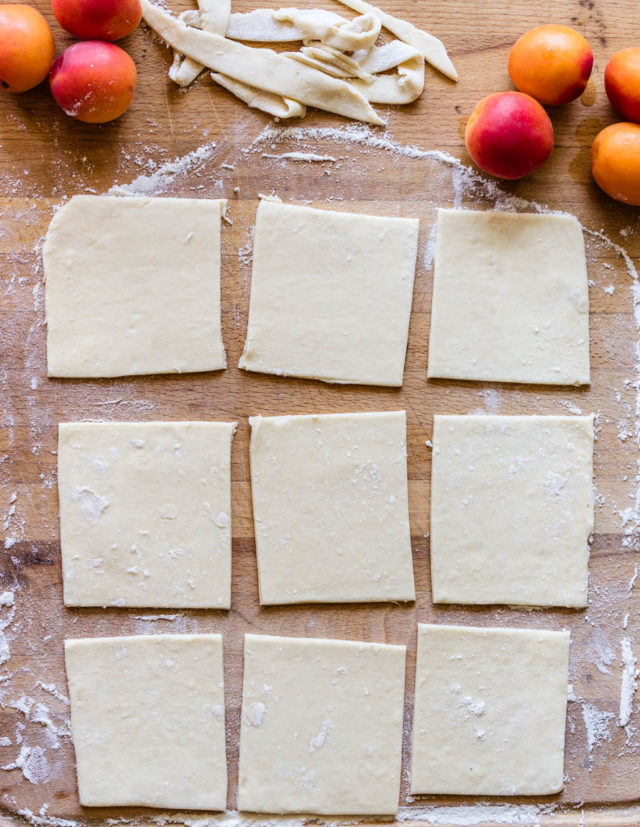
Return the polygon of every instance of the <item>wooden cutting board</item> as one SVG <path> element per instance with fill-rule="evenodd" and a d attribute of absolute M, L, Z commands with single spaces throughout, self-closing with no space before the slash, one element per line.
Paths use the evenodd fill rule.
<path fill-rule="evenodd" d="M 15 594 L 15 618 L 5 630 L 12 658 L 0 668 L 0 735 L 12 743 L 0 747 L 0 767 L 22 762 L 22 768 L 0 771 L 0 823 L 13 824 L 30 816 L 101 822 L 121 816 L 152 819 L 153 811 L 83 810 L 78 804 L 72 743 L 64 731 L 69 722 L 61 641 L 67 636 L 208 631 L 224 632 L 230 778 L 228 807 L 235 809 L 242 645 L 244 631 L 393 642 L 408 644 L 406 722 L 411 721 L 416 621 L 572 630 L 571 682 L 576 700 L 569 703 L 565 792 L 540 800 L 492 801 L 489 810 L 466 809 L 475 803 L 464 798 L 407 799 L 409 729 L 405 749 L 401 818 L 428 817 L 440 824 L 472 822 L 639 825 L 640 738 L 636 708 L 627 731 L 617 726 L 622 672 L 622 637 L 640 657 L 640 587 L 631 586 L 638 557 L 633 529 L 638 455 L 635 430 L 637 330 L 633 315 L 631 264 L 616 245 L 633 257 L 640 253 L 638 211 L 608 200 L 591 182 L 588 160 L 591 139 L 615 117 L 604 95 L 602 74 L 609 56 L 637 36 L 637 7 L 632 0 L 435 2 L 381 1 L 382 6 L 443 38 L 461 75 L 457 86 L 428 69 L 424 96 L 412 106 L 384 111 L 389 130 L 373 130 L 313 111 L 301 125 L 349 132 L 286 135 L 265 115 L 251 111 L 206 79 L 182 94 L 165 77 L 172 55 L 143 27 L 121 43 L 136 59 L 140 76 L 134 105 L 122 120 L 95 128 L 62 116 L 45 88 L 0 100 L 0 400 L 0 521 L 5 548 L 0 550 L 0 590 Z M 59 421 L 186 419 L 239 420 L 233 451 L 233 603 L 231 612 L 189 611 L 65 610 L 62 601 L 56 484 L 57 425 Z M 229 368 L 221 373 L 89 381 L 47 380 L 40 243 L 56 205 L 67 196 L 128 184 L 141 175 L 135 191 L 167 195 L 229 198 L 229 220 L 223 231 L 223 329 Z M 596 529 L 592 545 L 590 603 L 587 611 L 433 607 L 430 596 L 428 517 L 431 430 L 434 412 L 565 413 L 598 413 L 595 471 Z M 418 597 L 415 605 L 259 607 L 248 468 L 248 415 L 407 409 L 411 522 Z M 345 387 L 245 373 L 235 368 L 243 346 L 249 296 L 252 229 L 259 192 L 338 209 L 420 217 L 421 239 L 404 386 L 400 389 Z M 432 277 L 429 240 L 436 207 L 453 205 L 491 208 L 513 196 L 576 214 L 585 226 L 590 274 L 592 386 L 589 390 L 425 380 Z M 581 100 L 552 112 L 557 148 L 545 167 L 524 181 L 499 185 L 422 152 L 436 149 L 468 162 L 461 135 L 474 102 L 489 92 L 510 88 L 506 65 L 509 47 L 521 32 L 541 22 L 568 22 L 588 36 L 597 58 L 593 79 Z M 268 157 L 294 150 L 330 156 L 336 160 L 313 164 Z M 297 5 L 341 9 L 335 3 L 305 0 Z M 500 811 L 502 805 L 535 805 L 534 810 Z M 59 51 L 70 40 L 54 26 Z M 236 11 L 258 5 L 238 0 Z M 40 1 L 42 12 L 53 22 L 47 3 Z"/>

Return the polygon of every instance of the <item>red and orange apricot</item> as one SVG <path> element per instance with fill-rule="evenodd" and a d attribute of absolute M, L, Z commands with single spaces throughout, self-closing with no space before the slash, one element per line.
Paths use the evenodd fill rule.
<path fill-rule="evenodd" d="M 630 205 L 640 206 L 640 125 L 633 123 L 615 123 L 602 130 L 596 137 L 592 146 L 591 157 L 592 174 L 599 187 L 612 198 Z"/>
<path fill-rule="evenodd" d="M 24 92 L 40 84 L 47 76 L 54 58 L 54 38 L 44 17 L 34 8 L 24 4 L 12 3 L 0 5 L 0 90 L 16 93 Z"/>
<path fill-rule="evenodd" d="M 511 79 L 518 90 L 530 95 L 543 104 L 554 105 L 566 103 L 578 97 L 583 91 L 590 77 L 593 65 L 593 55 L 590 45 L 583 36 L 568 26 L 553 24 L 549 24 L 536 27 L 522 35 L 512 48 L 509 57 L 508 68 Z"/>
<path fill-rule="evenodd" d="M 640 47 L 630 47 L 616 52 L 607 65 L 605 72 L 605 88 L 611 104 L 627 121 L 640 122 Z"/>
<path fill-rule="evenodd" d="M 530 96 L 516 91 L 490 94 L 479 102 L 472 113 L 466 127 L 465 142 L 469 154 L 478 167 L 492 175 L 506 179 L 517 179 L 533 171 L 546 161 L 553 149 L 553 129 L 550 119 L 542 106 Z"/>
<path fill-rule="evenodd" d="M 140 0 L 51 0 L 52 10 L 59 24 L 77 38 L 96 40 L 115 41 L 131 33 L 141 21 L 141 9 Z"/>
<path fill-rule="evenodd" d="M 114 44 L 100 41 L 83 41 L 72 44 L 56 60 L 51 71 L 50 80 L 51 91 L 58 105 L 70 116 L 88 123 L 103 123 L 116 119 L 126 111 L 133 99 L 137 75 L 134 62 L 126 52 Z"/>

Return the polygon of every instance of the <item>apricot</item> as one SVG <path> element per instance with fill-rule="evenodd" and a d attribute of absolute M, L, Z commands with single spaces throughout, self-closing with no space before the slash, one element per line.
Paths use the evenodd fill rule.
<path fill-rule="evenodd" d="M 593 53 L 589 44 L 583 36 L 568 26 L 552 24 L 539 26 L 527 32 L 518 39 L 512 48 L 509 56 L 508 69 L 511 79 L 518 90 L 530 95 L 543 104 L 552 105 L 562 104 L 575 99 L 582 93 L 590 77 L 593 65 Z"/>
<path fill-rule="evenodd" d="M 497 177 L 510 180 L 519 178 L 533 171 L 546 161 L 553 149 L 553 129 L 550 119 L 541 105 L 531 97 L 519 92 L 492 93 L 477 104 L 468 121 L 465 133 L 465 145 L 473 161 L 484 171 Z"/>
<path fill-rule="evenodd" d="M 55 51 L 54 38 L 44 17 L 33 7 L 22 4 L 1 4 L 0 9 L 0 89 L 14 93 L 24 92 L 40 84 L 47 76 L 54 58 Z"/>
<path fill-rule="evenodd" d="M 128 54 L 115 44 L 99 41 L 83 41 L 72 44 L 55 61 L 50 74 L 50 87 L 56 102 L 70 116 L 87 123 L 103 123 L 116 119 L 126 111 L 133 99 L 137 75 L 135 64 Z"/>
<path fill-rule="evenodd" d="M 640 125 L 632 123 L 615 123 L 602 130 L 595 138 L 591 152 L 591 164 L 593 177 L 600 188 L 608 195 L 617 200 L 633 206 L 640 206 Z"/>
<path fill-rule="evenodd" d="M 115 41 L 131 33 L 139 25 L 142 14 L 140 0 L 51 0 L 52 9 L 57 21 L 69 32 L 80 39 Z"/>
<path fill-rule="evenodd" d="M 609 99 L 614 108 L 628 121 L 640 122 L 640 47 L 630 47 L 616 52 L 612 57 L 605 70 L 605 88 Z"/>

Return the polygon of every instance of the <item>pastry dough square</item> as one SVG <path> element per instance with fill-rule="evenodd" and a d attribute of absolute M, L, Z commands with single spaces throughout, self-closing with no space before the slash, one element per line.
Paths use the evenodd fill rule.
<path fill-rule="evenodd" d="M 405 647 L 361 642 L 246 635 L 240 746 L 239 787 L 239 810 L 255 812 L 354 815 L 392 815 L 397 811 L 400 787 L 405 665 Z"/>
<path fill-rule="evenodd" d="M 582 607 L 587 604 L 589 537 L 593 529 L 593 420 L 591 416 L 434 416 L 431 506 L 431 558 L 433 599 L 435 603 L 493 604 Z"/>
<path fill-rule="evenodd" d="M 230 450 L 235 423 L 205 422 L 151 422 L 147 423 L 66 423 L 59 426 L 58 474 L 64 601 L 67 606 L 116 606 L 229 609 L 230 605 L 231 535 Z"/>
<path fill-rule="evenodd" d="M 258 372 L 318 379 L 328 382 L 398 386 L 402 385 L 412 298 L 419 223 L 417 219 L 351 214 L 262 201 L 257 212 L 248 332 L 239 367 Z"/>
<path fill-rule="evenodd" d="M 65 656 L 71 705 L 72 732 L 76 756 L 80 802 L 84 806 L 139 806 L 217 810 L 225 810 L 227 782 L 225 738 L 222 637 L 217 634 L 197 635 L 161 635 L 65 640 Z"/>
<path fill-rule="evenodd" d="M 226 365 L 221 333 L 220 300 L 220 225 L 226 200 L 92 196 L 75 196 L 57 212 L 51 223 L 43 247 L 46 295 L 48 374 L 57 377 L 99 377 L 220 370 Z"/>
<path fill-rule="evenodd" d="M 349 602 L 415 600 L 408 504 L 406 454 L 406 419 L 404 410 L 393 412 L 265 417 L 250 417 L 252 431 L 250 448 L 253 506 L 259 577 L 260 601 L 262 605 L 310 602 Z"/>
<path fill-rule="evenodd" d="M 418 635 L 411 785 L 411 794 L 490 795 L 549 795 L 563 788 L 564 743 L 568 682 L 569 633 L 537 630 L 418 625 Z"/>
<path fill-rule="evenodd" d="M 572 216 L 450 210 L 438 210 L 428 376 L 453 379 L 562 385 L 585 385 L 590 383 L 589 351 L 588 284 L 583 234 L 579 222 Z"/>

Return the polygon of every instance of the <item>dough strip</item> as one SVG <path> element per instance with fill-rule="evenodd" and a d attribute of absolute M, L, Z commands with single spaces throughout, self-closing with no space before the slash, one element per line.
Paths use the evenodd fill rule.
<path fill-rule="evenodd" d="M 357 120 L 379 125 L 385 124 L 361 93 L 349 84 L 292 61 L 271 50 L 252 48 L 217 35 L 188 27 L 181 21 L 146 0 L 141 0 L 144 21 L 172 47 L 217 72 L 249 85 L 258 77 L 266 91 Z"/>

